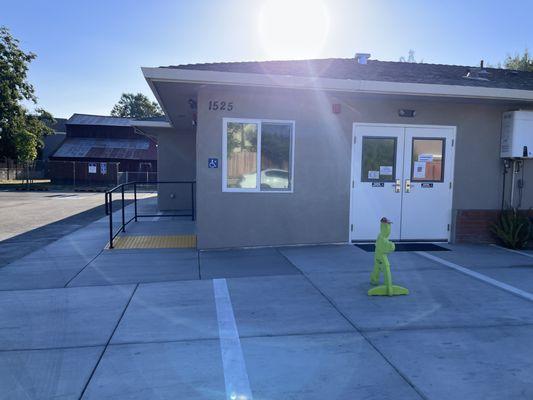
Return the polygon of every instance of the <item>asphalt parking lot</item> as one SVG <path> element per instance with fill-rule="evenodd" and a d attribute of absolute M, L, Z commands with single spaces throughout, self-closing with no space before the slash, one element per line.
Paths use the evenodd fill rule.
<path fill-rule="evenodd" d="M 5 265 L 60 238 L 65 235 L 78 229 L 102 217 L 104 210 L 104 193 L 46 192 L 34 192 L 0 191 L 0 266 Z"/>
<path fill-rule="evenodd" d="M 0 193 L 0 219 L 2 222 L 2 228 L 0 232 L 0 241 L 2 241 L 46 225 L 63 220 L 74 215 L 84 212 L 104 204 L 104 193 L 96 193 L 58 192 L 28 192 L 6 191 Z M 101 209 L 97 217 L 101 217 Z M 92 220 L 98 219 L 93 217 Z"/>
<path fill-rule="evenodd" d="M 49 244 L 72 232 L 81 228 L 101 218 L 105 214 L 104 203 L 104 193 L 78 192 L 34 192 L 0 191 L 0 266 L 5 265 Z M 151 196 L 151 194 L 140 194 L 139 197 Z"/>
<path fill-rule="evenodd" d="M 332 245 L 197 252 L 191 249 L 138 250 L 105 250 L 107 226 L 105 218 L 92 223 L 0 269 L 0 399 L 339 399 L 533 399 L 533 253 L 516 253 L 493 246 L 449 245 L 451 252 L 395 253 L 390 256 L 395 283 L 408 287 L 412 294 L 400 297 L 367 297 L 373 255 L 350 245 Z M 147 221 L 136 224 L 135 231 L 169 230 L 173 222 Z"/>

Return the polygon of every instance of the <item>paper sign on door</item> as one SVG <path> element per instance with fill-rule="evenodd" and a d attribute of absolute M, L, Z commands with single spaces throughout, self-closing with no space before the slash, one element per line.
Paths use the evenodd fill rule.
<path fill-rule="evenodd" d="M 393 167 L 391 166 L 380 166 L 380 169 L 379 174 L 382 175 L 391 176 L 393 172 Z"/>
<path fill-rule="evenodd" d="M 426 175 L 426 162 L 424 161 L 415 161 L 414 164 L 413 178 L 416 179 L 425 179 Z"/>
<path fill-rule="evenodd" d="M 380 175 L 380 172 L 378 171 L 368 171 L 368 179 L 379 179 Z"/>
<path fill-rule="evenodd" d="M 433 154 L 420 154 L 418 157 L 418 161 L 421 162 L 433 162 Z"/>

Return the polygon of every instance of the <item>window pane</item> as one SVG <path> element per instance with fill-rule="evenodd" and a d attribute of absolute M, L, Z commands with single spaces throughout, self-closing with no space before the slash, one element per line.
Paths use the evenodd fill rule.
<path fill-rule="evenodd" d="M 363 137 L 362 150 L 362 172 L 361 181 L 365 182 L 382 181 L 386 182 L 395 180 L 396 148 L 396 138 L 370 137 Z"/>
<path fill-rule="evenodd" d="M 257 186 L 257 147 L 258 125 L 253 123 L 249 123 L 229 122 L 227 126 L 227 188 L 242 188 L 255 189 Z"/>
<path fill-rule="evenodd" d="M 292 124 L 272 123 L 262 123 L 261 130 L 261 190 L 291 190 L 291 136 Z"/>
<path fill-rule="evenodd" d="M 412 164 L 411 175 L 411 181 L 443 181 L 443 165 L 444 161 L 443 152 L 445 139 L 430 139 L 432 138 L 419 139 L 413 138 Z"/>

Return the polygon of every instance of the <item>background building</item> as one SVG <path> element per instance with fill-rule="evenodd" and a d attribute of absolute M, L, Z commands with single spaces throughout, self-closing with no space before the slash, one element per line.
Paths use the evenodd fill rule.
<path fill-rule="evenodd" d="M 43 147 L 38 157 L 38 160 L 43 161 L 47 161 L 53 154 L 62 144 L 66 137 L 66 126 L 67 118 L 55 118 L 55 123 L 50 126 L 53 130 L 54 134 L 45 136 L 43 139 Z"/>
<path fill-rule="evenodd" d="M 157 171 L 157 147 L 155 139 L 137 133 L 130 118 L 126 118 L 80 114 L 75 114 L 65 122 L 66 130 L 66 137 L 57 150 L 50 157 L 50 177 L 53 183 L 73 183 L 77 185 L 90 184 L 114 184 L 127 181 L 140 180 L 153 180 Z"/>

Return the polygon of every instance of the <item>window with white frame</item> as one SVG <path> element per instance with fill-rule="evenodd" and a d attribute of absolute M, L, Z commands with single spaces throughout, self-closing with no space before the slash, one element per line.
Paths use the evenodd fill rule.
<path fill-rule="evenodd" d="M 291 192 L 293 184 L 293 155 L 294 121 L 253 120 L 247 119 L 223 119 L 223 190 L 239 192 Z"/>

